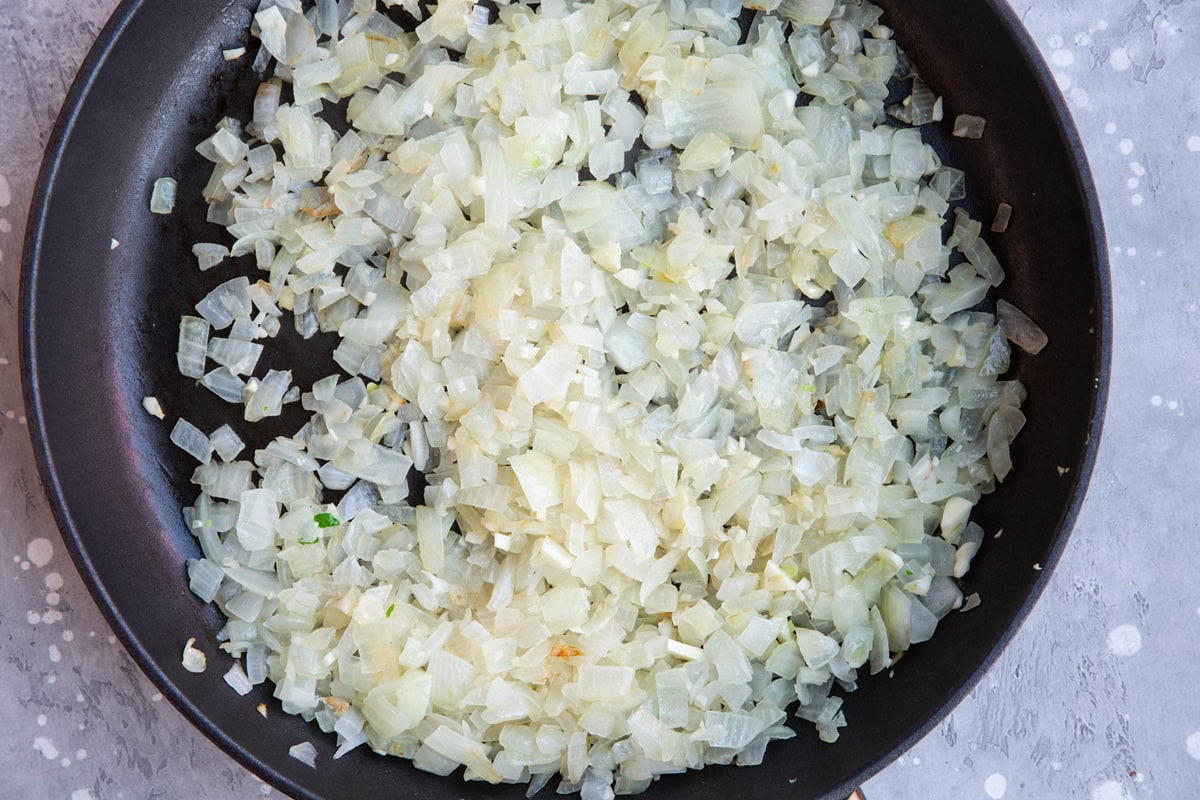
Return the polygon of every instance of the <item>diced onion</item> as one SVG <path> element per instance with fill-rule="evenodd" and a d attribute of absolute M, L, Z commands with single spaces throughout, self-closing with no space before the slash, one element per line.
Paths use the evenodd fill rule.
<path fill-rule="evenodd" d="M 196 640 L 194 637 L 187 639 L 182 657 L 182 665 L 187 671 L 195 673 L 202 673 L 206 670 L 207 662 L 206 656 L 204 652 L 194 647 Z"/>
<path fill-rule="evenodd" d="M 315 746 L 309 742 L 302 742 L 289 748 L 288 752 L 289 756 L 312 768 L 317 768 L 315 763 L 317 752 Z"/>
<path fill-rule="evenodd" d="M 185 419 L 180 418 L 176 423 L 170 435 L 171 442 L 203 464 L 207 464 L 211 460 L 212 448 L 211 442 L 205 434 Z"/>
<path fill-rule="evenodd" d="M 537 4 L 399 3 L 418 25 L 406 32 L 372 2 L 263 0 L 253 18 L 261 82 L 249 121 L 227 118 L 195 149 L 213 169 L 202 193 L 229 242 L 194 244 L 195 266 L 235 271 L 180 321 L 177 368 L 236 409 L 237 426 L 273 419 L 251 449 L 229 423 L 207 435 L 180 419 L 170 438 L 196 458 L 197 501 L 183 513 L 203 556 L 187 561 L 190 590 L 226 613 L 221 646 L 237 659 L 224 678 L 240 695 L 270 679 L 283 708 L 337 735 L 336 758 L 358 747 L 409 756 L 420 770 L 498 783 L 528 781 L 532 794 L 560 773 L 559 790 L 595 800 L 644 791 L 657 777 L 712 763 L 761 764 L 772 740 L 789 738 L 788 707 L 829 743 L 847 722 L 840 695 L 930 637 L 951 609 L 978 604 L 956 585 L 985 541 L 972 509 L 1011 472 L 1026 390 L 1006 374 L 1014 345 L 1036 354 L 1046 335 L 1006 301 L 982 311 L 1006 276 L 979 223 L 961 209 L 967 179 L 935 154 L 919 127 L 942 119 L 943 101 L 917 76 L 910 97 L 886 108 L 890 81 L 909 68 L 874 6 L 830 0 L 754 1 L 753 29 L 743 37 L 738 1 Z M 307 386 L 268 349 L 286 325 L 314 360 L 329 356 L 340 371 Z M 981 138 L 985 120 L 959 115 L 954 136 Z M 289 755 L 315 767 L 316 747 L 302 742 Z M 153 208 L 170 210 L 166 180 L 156 183 Z M 1002 204 L 991 230 L 1003 231 L 1012 208 Z M 184 662 L 204 664 L 190 641 Z"/>
<path fill-rule="evenodd" d="M 173 178 L 165 177 L 156 179 L 153 185 L 150 201 L 150 211 L 157 214 L 170 214 L 174 209 L 176 200 L 177 184 Z"/>
<path fill-rule="evenodd" d="M 956 117 L 952 135 L 962 138 L 978 139 L 982 138 L 986 125 L 986 119 L 975 115 L 961 114 Z"/>
<path fill-rule="evenodd" d="M 253 687 L 242 668 L 241 663 L 236 660 L 223 677 L 226 683 L 238 694 L 243 696 L 249 693 Z"/>

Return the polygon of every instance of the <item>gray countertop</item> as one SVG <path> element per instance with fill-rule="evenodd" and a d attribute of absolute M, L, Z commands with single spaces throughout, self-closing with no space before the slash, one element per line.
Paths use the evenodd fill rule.
<path fill-rule="evenodd" d="M 1014 6 L 1058 78 L 1080 129 L 1101 194 L 1111 249 L 1116 343 L 1107 426 L 1091 489 L 1068 548 L 1042 600 L 1004 654 L 969 697 L 930 735 L 864 786 L 871 800 L 990 798 L 1200 798 L 1200 692 L 1195 661 L 1200 652 L 1200 537 L 1192 500 L 1200 487 L 1197 358 L 1200 354 L 1200 231 L 1200 52 L 1191 38 L 1200 31 L 1198 0 L 1099 0 L 1087 3 L 1016 0 Z M 94 800 L 185 797 L 200 800 L 279 796 L 211 744 L 160 696 L 115 640 L 72 565 L 40 489 L 23 414 L 16 319 L 21 239 L 41 153 L 71 78 L 117 0 L 0 0 L 0 214 L 0 677 L 2 796 Z"/>

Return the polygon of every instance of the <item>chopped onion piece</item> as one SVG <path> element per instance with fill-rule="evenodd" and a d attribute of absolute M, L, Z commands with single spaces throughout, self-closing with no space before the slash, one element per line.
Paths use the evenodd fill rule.
<path fill-rule="evenodd" d="M 150 212 L 158 214 L 170 214 L 174 209 L 176 200 L 177 184 L 173 178 L 163 177 L 155 180 L 150 200 Z"/>
<path fill-rule="evenodd" d="M 315 762 L 317 754 L 315 746 L 309 742 L 302 742 L 289 748 L 288 752 L 289 756 L 312 768 L 316 768 Z"/>
<path fill-rule="evenodd" d="M 142 406 L 146 412 L 160 419 L 165 419 L 165 414 L 157 398 L 153 396 L 145 396 L 142 401 Z"/>
<path fill-rule="evenodd" d="M 211 460 L 212 446 L 209 438 L 187 420 L 180 418 L 176 423 L 170 435 L 170 439 L 175 445 L 189 454 L 202 464 L 207 464 Z"/>
<path fill-rule="evenodd" d="M 956 117 L 952 133 L 954 136 L 962 138 L 979 139 L 983 136 L 986 125 L 986 119 L 978 116 L 966 114 L 961 114 Z"/>
<path fill-rule="evenodd" d="M 207 662 L 206 656 L 204 652 L 194 647 L 196 639 L 192 637 L 187 640 L 182 656 L 182 665 L 187 671 L 195 673 L 202 673 L 206 670 Z"/>
<path fill-rule="evenodd" d="M 239 661 L 235 661 L 228 671 L 223 675 L 225 681 L 238 695 L 243 696 L 249 693 L 253 687 L 246 675 Z"/>
<path fill-rule="evenodd" d="M 995 233 L 1003 233 L 1008 230 L 1012 216 L 1013 208 L 1010 204 L 1002 202 L 998 205 L 996 214 L 990 230 Z"/>
<path fill-rule="evenodd" d="M 1020 310 L 1006 301 L 1001 299 L 997 303 L 996 313 L 1001 328 L 1008 339 L 1029 354 L 1035 355 L 1041 352 L 1049 342 L 1049 338 L 1042 329 Z"/>

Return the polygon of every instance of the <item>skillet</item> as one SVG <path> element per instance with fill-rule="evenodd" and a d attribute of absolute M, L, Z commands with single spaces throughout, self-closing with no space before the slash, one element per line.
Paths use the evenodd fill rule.
<path fill-rule="evenodd" d="M 193 241 L 223 241 L 199 198 L 209 167 L 192 149 L 224 115 L 247 118 L 258 79 L 245 59 L 225 63 L 220 50 L 245 43 L 254 0 L 124 0 L 104 29 L 72 87 L 47 149 L 27 230 L 21 288 L 22 369 L 28 415 L 43 484 L 72 557 L 113 629 L 149 677 L 194 724 L 233 757 L 281 790 L 304 800 L 369 797 L 423 800 L 520 800 L 525 786 L 492 786 L 433 776 L 361 748 L 333 762 L 334 738 L 281 711 L 266 684 L 240 699 L 219 679 L 226 662 L 215 650 L 221 615 L 187 591 L 183 562 L 199 552 L 178 511 L 193 500 L 188 457 L 169 443 L 169 427 L 141 410 L 141 397 L 155 394 L 171 416 L 184 415 L 207 431 L 222 423 L 222 404 L 173 369 L 178 318 L 213 285 L 235 274 L 230 264 L 200 276 L 189 249 Z M 1003 0 L 876 0 L 904 49 L 946 104 L 948 122 L 961 112 L 987 117 L 987 132 L 981 140 L 962 140 L 925 128 L 943 160 L 968 172 L 969 212 L 988 221 L 1001 201 L 1016 208 L 1009 231 L 988 237 L 1010 276 L 999 292 L 1043 325 L 1052 344 L 1036 358 L 1014 352 L 1013 373 L 1029 388 L 1028 424 L 1013 447 L 1015 472 L 972 516 L 988 531 L 1005 534 L 986 542 L 962 588 L 984 598 L 981 607 L 943 620 L 936 638 L 911 650 L 890 675 L 878 675 L 844 698 L 848 726 L 835 746 L 821 744 L 810 730 L 771 746 L 762 767 L 715 767 L 659 780 L 649 791 L 654 800 L 739 796 L 749 800 L 840 798 L 914 743 L 953 708 L 1003 649 L 1047 583 L 1084 497 L 1101 430 L 1111 346 L 1109 278 L 1102 222 L 1084 152 L 1053 80 L 1016 17 Z M 281 336 L 259 366 L 292 366 L 301 386 L 331 372 L 329 339 L 303 349 L 297 337 Z M 149 185 L 162 174 L 179 180 L 179 203 L 171 217 L 148 214 Z M 194 635 L 211 657 L 206 675 L 188 674 L 179 664 L 183 642 Z M 299 426 L 300 419 L 289 414 L 247 432 L 252 448 Z M 316 772 L 287 756 L 290 745 L 313 740 L 319 753 Z M 268 720 L 254 711 L 260 701 L 268 704 Z"/>

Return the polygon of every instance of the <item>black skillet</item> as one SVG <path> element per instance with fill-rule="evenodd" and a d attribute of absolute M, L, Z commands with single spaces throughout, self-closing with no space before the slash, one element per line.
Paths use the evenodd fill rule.
<path fill-rule="evenodd" d="M 22 280 L 22 362 L 30 426 L 45 488 L 71 554 L 114 630 L 147 674 L 199 729 L 251 770 L 296 798 L 520 799 L 526 787 L 471 784 L 418 772 L 406 762 L 357 750 L 334 763 L 332 737 L 281 711 L 265 686 L 240 699 L 219 678 L 226 665 L 214 648 L 219 615 L 187 591 L 182 562 L 198 552 L 178 513 L 191 499 L 188 458 L 168 442 L 169 426 L 142 411 L 142 396 L 156 395 L 171 417 L 183 414 L 208 431 L 221 423 L 222 405 L 173 368 L 178 317 L 225 274 L 197 273 L 189 248 L 194 241 L 222 241 L 223 232 L 206 222 L 200 195 L 208 167 L 192 150 L 222 115 L 248 117 L 256 81 L 247 58 L 227 64 L 221 49 L 246 43 L 252 0 L 125 0 L 111 18 L 76 79 L 47 150 L 27 233 Z M 936 142 L 945 160 L 967 171 L 973 214 L 987 221 L 1000 201 L 1016 208 L 1009 231 L 989 237 L 1009 271 L 1000 293 L 1028 312 L 1049 333 L 1051 344 L 1038 358 L 1017 355 L 1013 371 L 1029 387 L 1028 424 L 1014 448 L 1015 473 L 974 517 L 1004 538 L 987 541 L 963 589 L 981 594 L 983 605 L 967 614 L 950 614 L 932 641 L 914 648 L 889 676 L 866 680 L 844 703 L 849 725 L 836 745 L 822 745 L 806 726 L 791 741 L 774 743 L 760 768 L 712 768 L 663 779 L 649 790 L 652 798 L 840 798 L 919 739 L 954 707 L 1004 647 L 1046 584 L 1083 499 L 1101 427 L 1111 343 L 1109 280 L 1100 212 L 1081 145 L 1053 81 L 1015 15 L 1002 0 L 879 0 L 903 47 L 946 103 L 947 121 L 964 112 L 987 117 L 986 136 L 970 142 L 941 135 Z M 295 337 L 284 337 L 269 366 L 296 366 L 300 385 L 333 371 L 329 359 L 299 350 Z M 147 213 L 149 186 L 163 174 L 178 178 L 180 203 L 171 217 Z M 207 674 L 193 676 L 179 664 L 184 641 L 192 635 L 211 655 Z M 314 740 L 320 768 L 314 771 L 287 756 L 290 745 Z M 253 433 L 260 441 L 300 425 L 295 416 Z M 258 702 L 268 703 L 268 720 L 254 712 Z"/>

